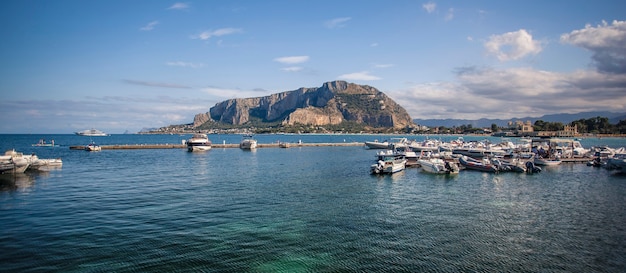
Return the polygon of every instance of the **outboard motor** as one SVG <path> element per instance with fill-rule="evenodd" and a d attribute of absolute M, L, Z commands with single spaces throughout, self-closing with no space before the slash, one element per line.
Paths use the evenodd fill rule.
<path fill-rule="evenodd" d="M 541 172 L 542 169 L 538 166 L 534 166 L 536 165 L 531 161 L 527 161 L 525 164 L 527 174 L 528 173 L 536 173 Z"/>

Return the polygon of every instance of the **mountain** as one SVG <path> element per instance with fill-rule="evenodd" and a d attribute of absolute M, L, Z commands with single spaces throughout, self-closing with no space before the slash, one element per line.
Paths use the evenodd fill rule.
<path fill-rule="evenodd" d="M 279 123 L 283 125 L 311 125 L 315 126 L 336 125 L 345 122 L 352 122 L 375 128 L 387 127 L 399 129 L 414 125 L 406 110 L 382 92 L 371 86 L 354 84 L 342 81 L 325 82 L 321 87 L 313 88 L 302 88 L 295 90 L 278 93 L 263 97 L 230 99 L 218 103 L 210 108 L 209 112 L 197 114 L 194 118 L 193 128 L 209 127 L 214 122 L 218 122 L 235 125 Z"/>
<path fill-rule="evenodd" d="M 471 124 L 475 128 L 479 128 L 490 127 L 493 123 L 501 127 L 507 126 L 509 121 L 525 121 L 529 120 L 533 123 L 538 120 L 542 120 L 548 122 L 560 122 L 565 124 L 576 120 L 593 118 L 598 116 L 609 118 L 609 122 L 612 124 L 616 124 L 621 120 L 626 119 L 626 113 L 619 113 L 598 111 L 596 112 L 584 112 L 573 114 L 564 114 L 566 113 L 545 115 L 540 117 L 530 117 L 506 119 L 507 120 L 499 119 L 485 119 L 485 118 L 476 120 L 458 119 L 414 119 L 413 121 L 417 124 L 429 127 L 435 127 L 440 126 L 449 127 L 465 125 Z"/>

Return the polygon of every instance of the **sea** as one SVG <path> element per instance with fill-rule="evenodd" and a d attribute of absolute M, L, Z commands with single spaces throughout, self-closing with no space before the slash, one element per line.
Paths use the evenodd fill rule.
<path fill-rule="evenodd" d="M 369 169 L 377 151 L 360 146 L 261 148 L 251 151 L 234 148 L 215 148 L 205 152 L 188 152 L 184 149 L 154 149 L 86 151 L 68 149 L 72 145 L 101 144 L 179 144 L 192 135 L 160 135 L 116 134 L 104 137 L 35 134 L 11 135 L 0 135 L 0 149 L 36 154 L 41 158 L 62 158 L 63 168 L 0 177 L 0 272 L 626 272 L 626 175 L 580 163 L 567 163 L 545 168 L 538 174 L 501 173 L 496 174 L 465 170 L 456 175 L 431 175 L 413 167 L 392 175 L 371 175 Z M 404 137 L 420 141 L 429 138 L 451 141 L 459 136 L 391 135 L 272 135 L 255 135 L 258 142 L 349 143 Z M 579 141 L 586 148 L 606 145 L 615 148 L 626 146 L 625 138 L 584 138 Z M 239 143 L 242 135 L 208 135 L 213 143 Z M 58 147 L 33 147 L 40 139 L 54 140 Z M 465 140 L 503 140 L 495 137 L 463 136 Z"/>

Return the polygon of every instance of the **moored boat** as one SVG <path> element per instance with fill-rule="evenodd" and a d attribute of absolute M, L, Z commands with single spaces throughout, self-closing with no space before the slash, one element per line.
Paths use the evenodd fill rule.
<path fill-rule="evenodd" d="M 389 147 L 389 143 L 388 141 L 380 142 L 377 140 L 373 141 L 365 141 L 364 143 L 367 148 L 372 149 L 388 149 Z"/>
<path fill-rule="evenodd" d="M 553 166 L 561 164 L 562 161 L 560 159 L 556 158 L 544 158 L 540 156 L 536 156 L 533 161 L 535 165 L 544 166 Z"/>
<path fill-rule="evenodd" d="M 404 170 L 406 167 L 406 160 L 403 155 L 392 150 L 387 150 L 389 151 L 380 152 L 376 154 L 377 159 L 377 163 L 371 165 L 370 170 L 372 174 L 389 174 L 398 172 Z"/>
<path fill-rule="evenodd" d="M 418 162 L 424 172 L 432 173 L 437 174 L 458 174 L 460 169 L 456 163 L 447 161 L 440 158 L 429 158 L 427 159 L 419 159 Z"/>
<path fill-rule="evenodd" d="M 607 160 L 606 164 L 606 168 L 612 170 L 619 170 L 623 172 L 626 171 L 626 150 L 625 152 L 623 148 L 621 150 L 616 152 L 612 157 Z"/>
<path fill-rule="evenodd" d="M 0 156 L 0 173 L 4 174 L 5 173 L 22 173 L 28 168 L 30 164 L 28 160 L 23 156 L 23 154 L 14 150 L 6 151 L 4 155 Z"/>
<path fill-rule="evenodd" d="M 459 159 L 459 163 L 463 166 L 468 169 L 476 170 L 486 172 L 498 172 L 498 168 L 489 162 L 485 161 L 480 161 L 467 156 L 461 156 Z"/>
<path fill-rule="evenodd" d="M 209 140 L 207 135 L 205 134 L 200 133 L 196 133 L 188 140 L 186 142 L 187 148 L 189 152 L 198 151 L 206 151 L 211 149 L 212 142 Z"/>
<path fill-rule="evenodd" d="M 102 147 L 98 145 L 93 142 L 92 142 L 84 147 L 85 151 L 101 151 Z"/>
<path fill-rule="evenodd" d="M 255 149 L 257 146 L 257 140 L 252 137 L 254 136 L 250 135 L 244 135 L 241 142 L 240 143 L 240 148 L 243 149 Z"/>

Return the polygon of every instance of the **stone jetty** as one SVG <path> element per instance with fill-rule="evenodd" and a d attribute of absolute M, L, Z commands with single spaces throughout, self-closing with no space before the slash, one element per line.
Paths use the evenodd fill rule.
<path fill-rule="evenodd" d="M 102 150 L 141 149 L 185 149 L 187 146 L 183 144 L 117 144 L 115 145 L 100 145 Z M 342 146 L 364 146 L 364 142 L 348 142 L 346 143 L 289 143 L 289 147 L 319 147 Z M 281 147 L 281 143 L 259 143 L 256 148 L 277 148 Z M 235 144 L 211 144 L 212 148 L 239 148 L 239 143 Z M 84 150 L 85 145 L 74 145 L 69 147 L 72 150 Z"/>

